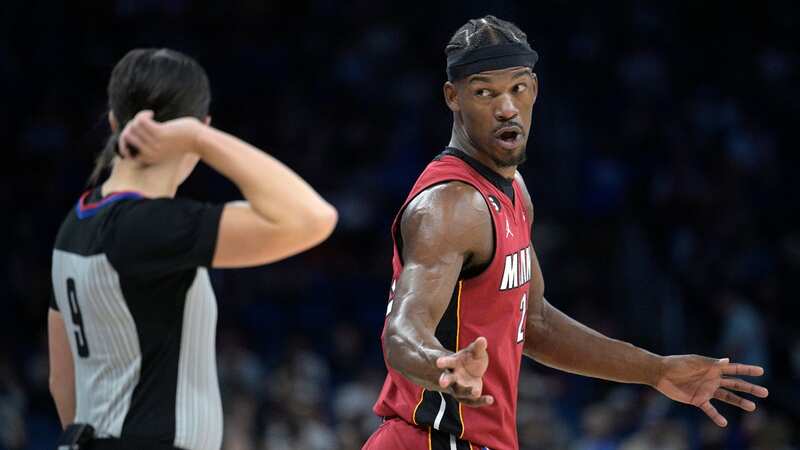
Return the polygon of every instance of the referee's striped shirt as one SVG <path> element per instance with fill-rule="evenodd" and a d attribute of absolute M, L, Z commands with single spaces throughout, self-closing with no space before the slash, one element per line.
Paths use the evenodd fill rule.
<path fill-rule="evenodd" d="M 216 301 L 207 271 L 212 261 L 223 205 L 208 205 L 181 199 L 147 199 L 134 192 L 117 192 L 102 198 L 98 188 L 85 194 L 70 212 L 60 228 L 53 251 L 52 274 L 54 297 L 51 307 L 62 312 L 74 360 L 76 389 L 76 422 L 92 424 L 98 436 L 159 442 L 190 450 L 218 450 L 221 445 L 223 424 L 215 355 Z"/>

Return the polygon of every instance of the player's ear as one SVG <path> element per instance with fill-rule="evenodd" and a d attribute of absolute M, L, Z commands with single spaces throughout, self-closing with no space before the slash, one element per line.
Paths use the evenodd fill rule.
<path fill-rule="evenodd" d="M 537 73 L 531 73 L 532 79 L 532 85 L 533 89 L 532 96 L 533 102 L 531 103 L 535 104 L 538 94 L 539 87 L 538 78 L 536 74 Z"/>
<path fill-rule="evenodd" d="M 452 82 L 448 81 L 444 83 L 443 90 L 445 101 L 449 109 L 453 112 L 460 112 L 460 106 L 458 102 L 458 95 L 457 88 Z"/>

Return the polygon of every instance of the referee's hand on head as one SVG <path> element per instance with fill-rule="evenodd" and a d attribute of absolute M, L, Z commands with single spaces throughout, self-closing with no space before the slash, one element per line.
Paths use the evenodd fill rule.
<path fill-rule="evenodd" d="M 206 126 L 197 119 L 192 117 L 186 117 L 170 120 L 162 123 L 155 121 L 151 110 L 143 110 L 138 113 L 125 127 L 119 138 L 119 150 L 123 158 L 133 158 L 146 164 L 156 163 L 184 153 L 197 151 L 197 135 L 201 127 Z M 136 152 L 132 151 L 134 146 Z"/>

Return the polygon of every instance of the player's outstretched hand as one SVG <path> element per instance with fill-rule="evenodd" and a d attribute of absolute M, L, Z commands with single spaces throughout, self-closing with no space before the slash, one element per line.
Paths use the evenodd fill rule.
<path fill-rule="evenodd" d="M 122 132 L 118 143 L 120 152 L 123 158 L 132 157 L 146 164 L 151 164 L 188 152 L 196 151 L 198 130 L 202 124 L 198 119 L 190 117 L 179 118 L 161 123 L 153 120 L 153 110 L 142 110 L 134 118 L 128 122 Z"/>
<path fill-rule="evenodd" d="M 438 358 L 436 363 L 438 368 L 445 369 L 439 379 L 439 385 L 458 401 L 467 405 L 475 407 L 490 405 L 495 401 L 491 395 L 482 395 L 482 378 L 488 367 L 489 358 L 486 350 L 488 341 L 483 337 L 479 337 L 469 345 L 461 350 L 451 355 Z"/>
<path fill-rule="evenodd" d="M 710 402 L 711 399 L 721 400 L 749 412 L 756 410 L 756 404 L 735 394 L 730 390 L 744 392 L 762 398 L 768 397 L 768 389 L 734 377 L 738 375 L 751 376 L 761 376 L 765 372 L 762 367 L 750 365 L 730 363 L 728 358 L 716 359 L 693 355 L 666 356 L 663 360 L 663 369 L 659 380 L 654 387 L 672 400 L 697 406 L 711 418 L 719 427 L 727 426 L 727 421 Z"/>

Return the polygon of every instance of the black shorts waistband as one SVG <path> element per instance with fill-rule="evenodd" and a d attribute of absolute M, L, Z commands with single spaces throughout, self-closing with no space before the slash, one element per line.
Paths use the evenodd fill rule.
<path fill-rule="evenodd" d="M 411 424 L 400 417 L 396 416 L 380 416 L 383 423 L 393 420 L 400 420 L 428 433 L 430 441 L 428 446 L 433 450 L 452 450 L 454 444 L 456 450 L 471 450 L 475 447 L 478 447 L 467 441 L 459 438 L 446 432 L 437 430 L 430 426 Z M 451 441 L 451 435 L 453 439 Z"/>

